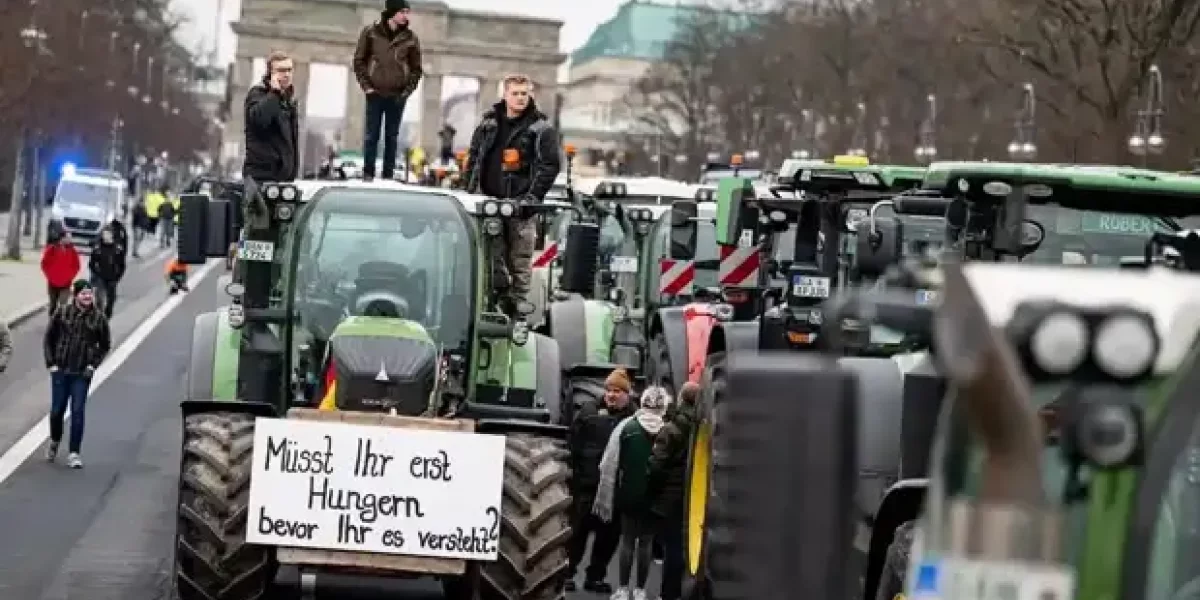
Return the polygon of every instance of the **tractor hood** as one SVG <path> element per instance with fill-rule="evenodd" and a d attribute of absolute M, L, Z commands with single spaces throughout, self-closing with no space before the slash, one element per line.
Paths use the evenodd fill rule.
<path fill-rule="evenodd" d="M 419 323 L 403 319 L 380 317 L 350 317 L 338 324 L 330 339 L 329 352 L 337 387 L 335 401 L 338 409 L 358 411 L 389 411 L 393 409 L 400 415 L 419 415 L 427 408 L 434 385 L 439 356 L 436 346 L 427 332 Z"/>

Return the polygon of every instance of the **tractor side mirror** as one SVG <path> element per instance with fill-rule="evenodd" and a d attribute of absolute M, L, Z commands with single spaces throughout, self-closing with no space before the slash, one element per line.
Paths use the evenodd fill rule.
<path fill-rule="evenodd" d="M 739 245 L 743 227 L 753 227 L 757 217 L 751 215 L 749 201 L 755 199 L 755 194 L 752 183 L 748 179 L 736 177 L 721 180 L 716 191 L 717 213 L 716 242 L 720 245 Z"/>
<path fill-rule="evenodd" d="M 898 263 L 903 254 L 903 224 L 896 218 L 878 218 L 861 221 L 856 226 L 856 263 L 861 276 L 874 279 L 883 275 L 889 267 Z"/>
<path fill-rule="evenodd" d="M 182 194 L 180 198 L 180 229 L 177 242 L 177 251 L 180 262 L 195 265 L 204 264 L 210 257 L 223 257 L 227 255 L 232 242 L 231 227 L 233 206 L 226 200 L 211 200 L 207 194 Z"/>
<path fill-rule="evenodd" d="M 567 229 L 566 244 L 559 284 L 561 290 L 580 294 L 589 298 L 594 290 L 596 274 L 598 269 L 600 229 L 595 223 L 571 223 Z"/>
<path fill-rule="evenodd" d="M 673 202 L 671 209 L 670 246 L 669 252 L 670 258 L 678 260 L 691 260 L 696 254 L 698 228 L 696 220 L 698 215 L 696 202 Z"/>

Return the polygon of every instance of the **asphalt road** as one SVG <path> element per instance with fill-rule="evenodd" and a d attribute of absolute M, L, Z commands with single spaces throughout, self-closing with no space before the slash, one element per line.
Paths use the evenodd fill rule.
<path fill-rule="evenodd" d="M 113 353 L 112 362 L 119 365 L 100 381 L 89 399 L 83 454 L 85 469 L 72 472 L 59 462 L 51 465 L 43 460 L 44 433 L 27 434 L 48 411 L 49 386 L 41 355 L 41 335 L 45 317 L 37 317 L 16 331 L 17 353 L 7 373 L 0 375 L 0 538 L 0 598 L 30 600 L 152 600 L 172 598 L 170 583 L 181 424 L 179 410 L 193 321 L 196 315 L 213 310 L 221 296 L 216 285 L 222 270 L 218 265 L 160 320 L 158 314 L 167 297 L 161 273 L 162 260 L 154 260 L 141 269 L 132 269 L 121 290 L 123 296 L 112 323 L 118 343 L 127 342 Z M 440 598 L 440 587 L 430 581 L 415 581 L 409 599 Z M 649 586 L 651 598 L 658 595 L 657 564 Z M 570 594 L 572 600 L 594 600 L 599 595 L 581 592 Z M 24 446 L 33 453 L 27 459 L 17 450 Z M 615 558 L 609 582 L 617 580 Z"/>

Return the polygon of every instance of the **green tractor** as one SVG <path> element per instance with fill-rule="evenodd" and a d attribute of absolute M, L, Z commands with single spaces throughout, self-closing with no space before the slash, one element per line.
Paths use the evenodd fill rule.
<path fill-rule="evenodd" d="M 569 473 L 562 445 L 567 429 L 556 424 L 562 409 L 557 342 L 529 330 L 524 304 L 513 317 L 499 312 L 493 284 L 491 241 L 523 208 L 507 202 L 436 189 L 352 182 L 322 181 L 287 185 L 265 184 L 247 198 L 244 233 L 232 282 L 225 287 L 231 304 L 195 319 L 183 414 L 183 457 L 180 471 L 174 578 L 179 599 L 234 600 L 268 597 L 391 597 L 399 580 L 421 575 L 438 577 L 450 598 L 561 599 L 567 575 Z M 453 508 L 476 494 L 498 498 L 481 546 L 492 549 L 488 559 L 469 551 L 471 526 L 425 546 L 410 529 L 408 552 L 398 550 L 394 535 L 389 548 L 358 551 L 330 543 L 247 543 L 247 538 L 263 534 L 260 514 L 249 514 L 254 494 L 271 492 L 254 484 L 258 455 L 276 452 L 255 429 L 298 427 L 338 420 L 360 434 L 390 440 L 413 440 L 432 435 L 459 435 L 451 450 L 472 440 L 495 439 L 499 454 L 496 471 L 460 474 L 466 485 L 486 480 L 493 489 L 433 501 L 450 519 L 479 520 L 475 515 L 458 515 Z M 198 194 L 182 198 L 179 255 L 183 262 L 197 265 L 224 254 L 232 237 L 230 205 Z M 387 497 L 349 491 L 363 511 L 396 506 L 403 491 L 389 489 Z M 418 525 L 392 521 L 398 530 Z M 291 495 L 306 498 L 307 488 Z"/>

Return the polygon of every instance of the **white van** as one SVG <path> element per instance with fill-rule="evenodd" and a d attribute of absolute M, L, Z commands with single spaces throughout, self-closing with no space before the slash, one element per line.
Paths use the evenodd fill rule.
<path fill-rule="evenodd" d="M 52 230 L 57 226 L 69 233 L 76 246 L 90 246 L 99 235 L 102 227 L 120 216 L 120 212 L 126 201 L 127 181 L 119 173 L 98 169 L 75 169 L 69 165 L 64 168 L 54 196 L 52 208 Z"/>

